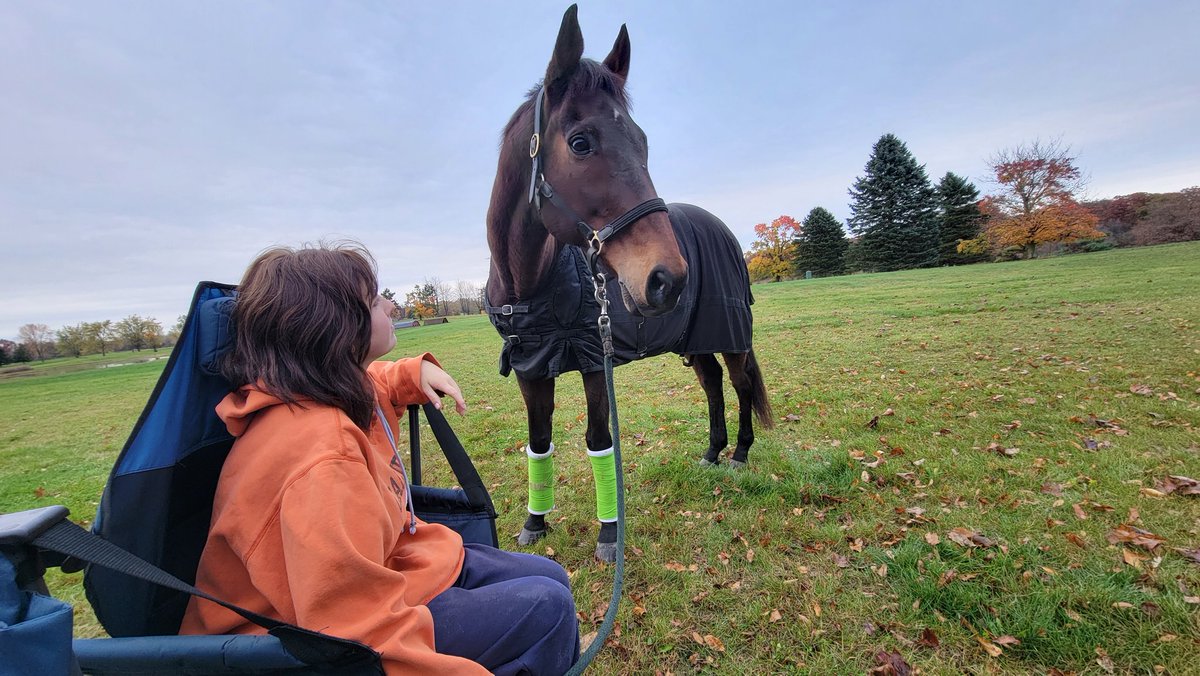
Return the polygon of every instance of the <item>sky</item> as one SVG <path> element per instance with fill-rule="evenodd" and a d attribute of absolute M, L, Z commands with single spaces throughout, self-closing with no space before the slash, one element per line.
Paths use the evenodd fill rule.
<path fill-rule="evenodd" d="M 365 243 L 379 261 L 381 284 L 402 293 L 428 278 L 483 284 L 489 264 L 484 225 L 502 126 L 546 70 L 565 2 L 167 2 L 62 2 L 0 3 L 0 338 L 14 339 L 24 323 L 64 326 L 139 314 L 172 326 L 201 279 L 236 283 L 255 254 L 270 246 L 349 238 Z M 664 200 L 698 204 L 722 218 L 748 250 L 755 224 L 824 207 L 843 220 L 849 215 L 847 190 L 862 172 L 875 140 L 889 132 L 901 138 L 934 181 L 952 170 L 989 192 L 987 159 L 997 151 L 1031 141 L 1061 139 L 1091 178 L 1086 197 L 1174 191 L 1200 183 L 1200 3 L 1190 1 L 926 2 L 605 1 L 580 3 L 586 56 L 602 61 L 624 22 L 632 41 L 631 114 L 650 138 L 650 173 Z"/>

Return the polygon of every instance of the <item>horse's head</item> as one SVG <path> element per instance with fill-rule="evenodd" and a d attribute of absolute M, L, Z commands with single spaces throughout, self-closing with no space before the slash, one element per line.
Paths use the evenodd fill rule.
<path fill-rule="evenodd" d="M 648 149 L 646 135 L 630 116 L 624 87 L 630 64 L 630 41 L 623 25 L 610 53 L 601 63 L 582 58 L 583 40 L 573 4 L 565 14 L 541 90 L 534 97 L 542 98 L 538 135 L 531 143 L 534 182 L 538 184 L 541 221 L 558 241 L 588 247 L 588 241 L 616 221 L 629 223 L 603 242 L 600 258 L 617 276 L 623 289 L 623 299 L 629 311 L 654 316 L 674 309 L 687 277 L 687 264 L 682 257 L 667 214 L 657 195 L 647 168 Z M 541 189 L 541 178 L 552 188 Z"/>

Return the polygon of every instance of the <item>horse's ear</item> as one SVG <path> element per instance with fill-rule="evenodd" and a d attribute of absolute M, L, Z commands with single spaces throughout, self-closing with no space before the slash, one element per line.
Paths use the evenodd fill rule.
<path fill-rule="evenodd" d="M 577 18 L 577 5 L 572 4 L 565 12 L 552 56 L 547 71 L 544 82 L 547 87 L 554 88 L 574 73 L 578 66 L 583 53 L 583 38 Z"/>
<path fill-rule="evenodd" d="M 623 23 L 611 51 L 602 63 L 623 80 L 627 78 L 629 70 L 631 49 L 627 28 Z"/>

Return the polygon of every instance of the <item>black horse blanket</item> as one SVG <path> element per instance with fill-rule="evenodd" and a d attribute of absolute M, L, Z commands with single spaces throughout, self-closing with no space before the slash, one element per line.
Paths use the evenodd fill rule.
<path fill-rule="evenodd" d="M 718 218 L 698 207 L 686 204 L 670 204 L 667 210 L 682 254 L 689 266 L 687 282 L 675 310 L 657 317 L 644 317 L 630 313 L 624 305 L 618 282 L 610 276 L 607 291 L 614 342 L 614 365 L 669 352 L 687 354 L 744 353 L 751 349 L 752 323 L 750 283 L 742 253 L 736 238 Z M 504 377 L 514 370 L 524 379 L 541 380 L 572 371 L 589 373 L 603 370 L 603 351 L 597 328 L 599 309 L 582 251 L 576 246 L 564 246 L 553 275 L 534 297 L 504 307 L 486 307 L 493 324 L 504 341 L 498 368 Z"/>

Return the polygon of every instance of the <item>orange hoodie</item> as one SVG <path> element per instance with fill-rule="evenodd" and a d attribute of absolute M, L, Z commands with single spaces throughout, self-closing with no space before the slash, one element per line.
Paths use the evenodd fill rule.
<path fill-rule="evenodd" d="M 388 676 L 437 673 L 488 674 L 486 669 L 468 659 L 435 653 L 432 616 L 424 604 L 453 585 L 461 570 L 464 554 L 461 537 L 450 528 L 417 520 L 415 534 L 410 534 L 405 481 L 385 432 L 376 417 L 366 434 L 339 409 L 309 401 L 292 406 L 250 384 L 228 395 L 216 409 L 236 440 L 222 470 L 214 502 L 210 533 L 199 564 L 196 585 L 214 595 L 255 612 L 317 631 L 362 642 L 380 653 Z M 368 370 L 392 434 L 398 433 L 397 410 L 428 400 L 419 387 L 420 363 L 434 358 L 428 353 L 419 358 L 373 363 Z M 192 598 L 180 629 L 183 634 L 265 633 L 262 629 L 214 603 Z"/>

